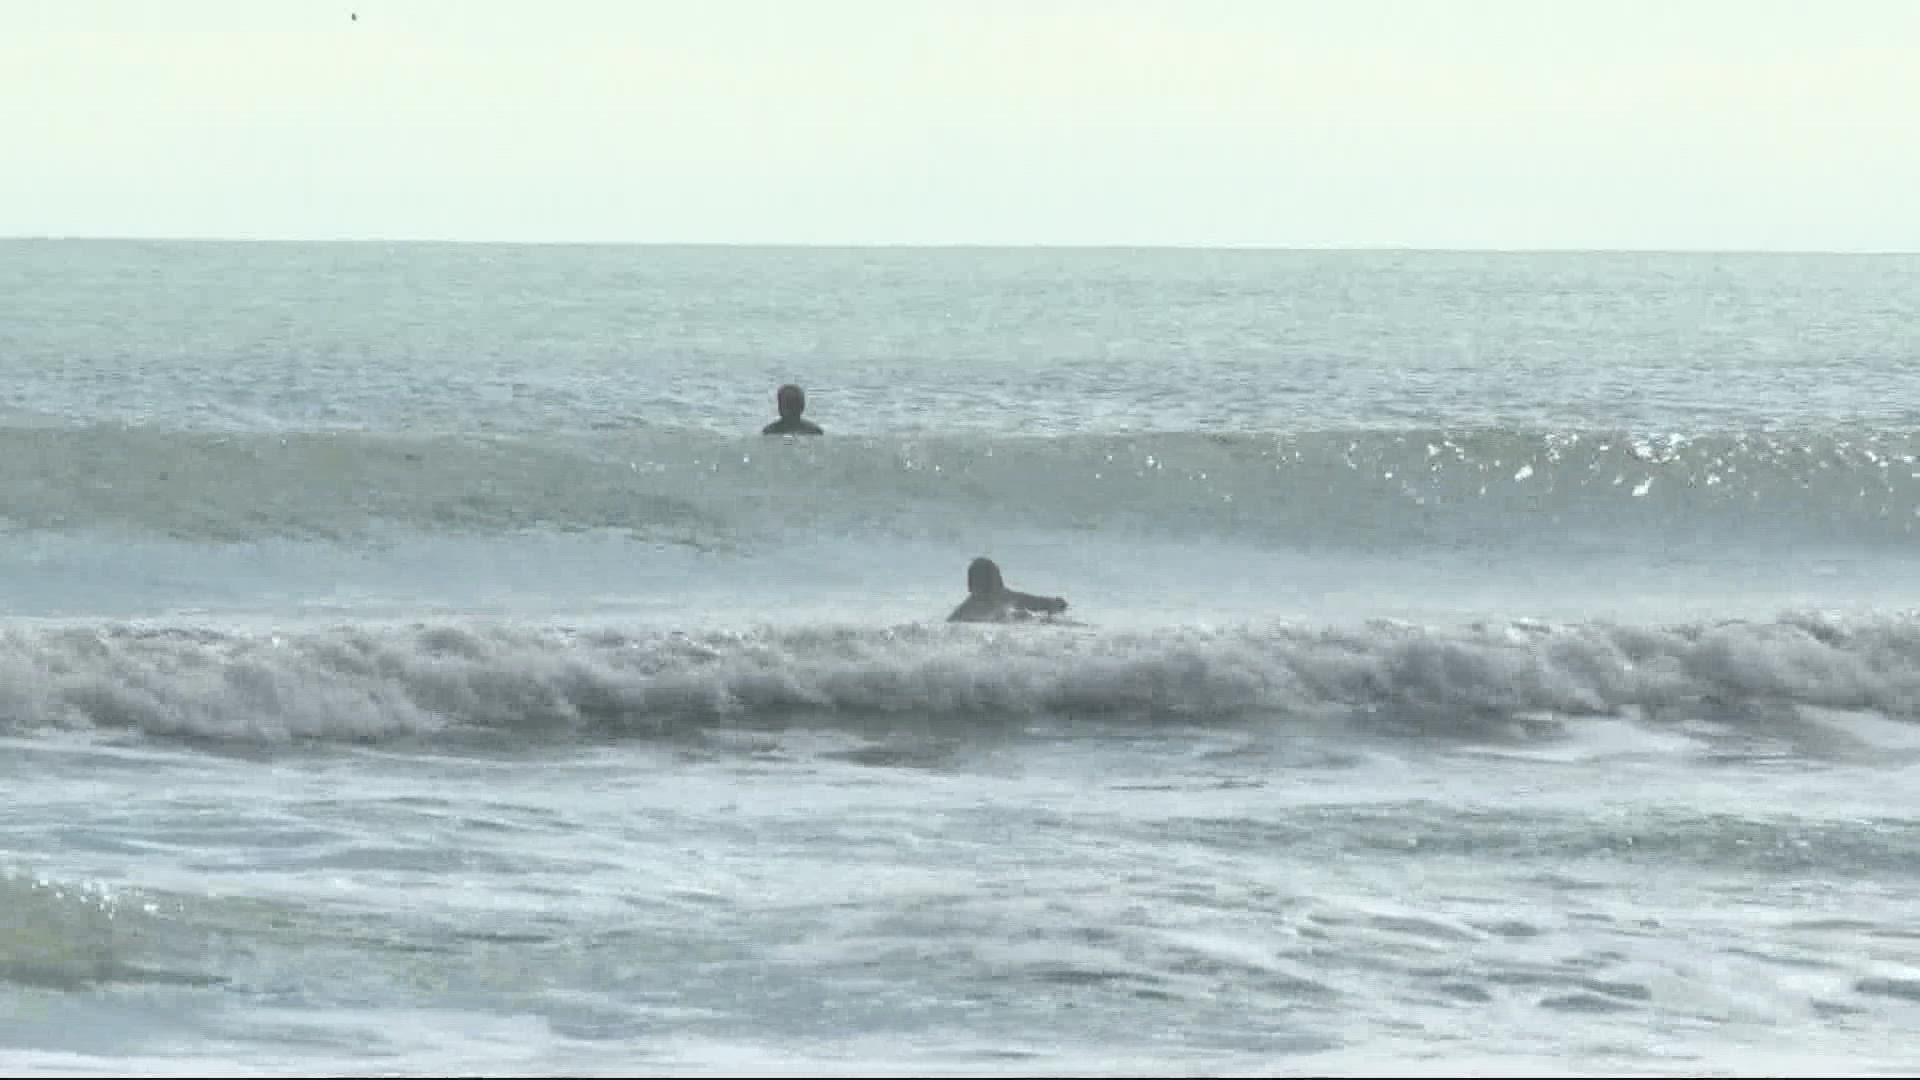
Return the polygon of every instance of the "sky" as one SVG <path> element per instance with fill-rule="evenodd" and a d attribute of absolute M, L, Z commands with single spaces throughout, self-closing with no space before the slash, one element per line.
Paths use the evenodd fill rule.
<path fill-rule="evenodd" d="M 1920 3 L 1915 0 L 314 0 L 0 0 L 0 236 L 58 236 L 854 245 L 1061 245 L 1518 249 L 1920 251 Z"/>

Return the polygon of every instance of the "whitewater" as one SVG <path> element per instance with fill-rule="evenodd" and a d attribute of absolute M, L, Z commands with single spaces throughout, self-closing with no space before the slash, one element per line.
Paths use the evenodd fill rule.
<path fill-rule="evenodd" d="M 0 778 L 0 1067 L 12 1075 L 1859 1075 L 1920 1069 L 1920 942 L 1911 925 L 1920 867 L 1920 257 L 1833 255 L 778 248 L 0 240 Z M 1069 599 L 1068 619 L 1020 625 L 948 624 L 974 556 L 994 557 L 1015 588 Z M 804 384 L 821 438 L 762 438 L 781 383 Z"/>

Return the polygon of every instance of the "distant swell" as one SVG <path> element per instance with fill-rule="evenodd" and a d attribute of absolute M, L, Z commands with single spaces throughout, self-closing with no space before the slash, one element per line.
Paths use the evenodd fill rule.
<path fill-rule="evenodd" d="M 1769 621 L 1664 626 L 1508 624 L 1434 628 L 1394 623 L 1112 632 L 1037 627 L 1004 630 L 914 625 L 878 630 L 835 627 L 698 635 L 543 629 L 483 624 L 353 626 L 283 635 L 126 627 L 13 628 L 0 637 L 0 730 L 98 729 L 258 743 L 426 738 L 493 733 L 536 741 L 634 737 L 783 724 L 1004 723 L 1010 718 L 1057 718 L 1082 722 L 1279 723 L 1329 715 L 1364 720 L 1384 730 L 1475 737 L 1507 721 L 1637 715 L 1658 719 L 1738 718 L 1798 706 L 1871 711 L 1902 720 L 1920 716 L 1920 617 L 1839 618 L 1796 615 Z"/>
<path fill-rule="evenodd" d="M 241 542 L 273 537 L 351 541 L 385 528 L 457 533 L 612 530 L 653 541 L 729 549 L 773 531 L 945 534 L 989 520 L 1000 526 L 1201 536 L 1269 546 L 1406 547 L 1426 545 L 1643 546 L 1826 543 L 1906 546 L 1920 530 L 1920 436 L 1904 430 L 1732 433 L 1681 437 L 1616 431 L 1373 429 L 1207 435 L 831 438 L 804 442 L 652 430 L 502 436 L 334 431 L 217 434 L 106 426 L 83 429 L 0 426 L 0 529 L 19 532 L 111 530 L 212 542 Z"/>

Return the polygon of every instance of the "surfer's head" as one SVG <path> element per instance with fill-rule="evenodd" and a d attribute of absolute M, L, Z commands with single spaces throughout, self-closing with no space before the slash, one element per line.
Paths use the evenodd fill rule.
<path fill-rule="evenodd" d="M 786 384 L 779 388 L 776 395 L 779 415 L 784 419 L 792 419 L 800 417 L 805 407 L 805 394 L 800 386 L 793 384 Z"/>
<path fill-rule="evenodd" d="M 973 559 L 968 568 L 968 590 L 971 595 L 993 595 L 1006 589 L 999 567 L 990 558 L 980 557 Z"/>

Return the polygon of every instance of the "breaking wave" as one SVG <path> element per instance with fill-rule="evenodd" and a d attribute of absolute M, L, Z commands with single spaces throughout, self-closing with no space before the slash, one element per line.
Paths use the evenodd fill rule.
<path fill-rule="evenodd" d="M 1368 720 L 1382 729 L 1476 738 L 1512 721 L 1574 723 L 1585 717 L 1722 718 L 1795 707 L 1868 711 L 1898 720 L 1920 718 L 1920 615 L 1791 615 L 1769 620 L 1666 625 L 1489 623 L 1444 627 L 1377 621 L 1346 627 L 1281 625 L 1110 632 L 1064 627 L 992 628 L 908 625 L 876 630 L 829 626 L 697 634 L 460 623 L 344 626 L 283 634 L 126 626 L 12 628 L 0 636 L 0 730 L 15 735 L 80 729 L 263 744 L 434 739 L 492 734 L 528 741 L 651 737 L 728 728 L 840 723 L 882 727 L 897 722 L 963 725 L 1051 719 L 1076 722 L 1273 723 L 1334 716 Z"/>

